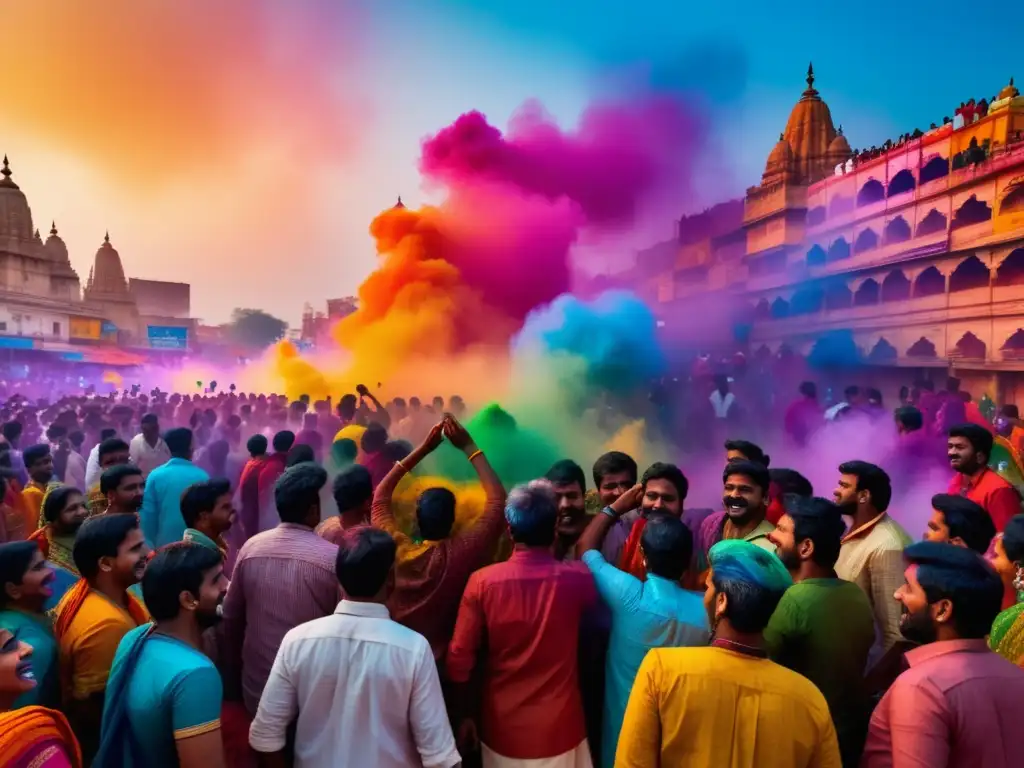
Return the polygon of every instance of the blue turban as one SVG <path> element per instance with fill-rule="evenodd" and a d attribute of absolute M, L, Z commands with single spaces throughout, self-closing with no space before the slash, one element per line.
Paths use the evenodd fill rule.
<path fill-rule="evenodd" d="M 750 583 L 768 591 L 782 593 L 793 584 L 791 576 L 779 558 L 773 554 L 745 540 L 722 540 L 712 546 L 709 552 L 709 564 L 715 580 Z"/>

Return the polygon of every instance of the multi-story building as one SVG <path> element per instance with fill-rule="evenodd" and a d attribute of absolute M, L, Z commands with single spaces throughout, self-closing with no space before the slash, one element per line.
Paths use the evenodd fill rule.
<path fill-rule="evenodd" d="M 1007 400 L 1024 400 L 1024 100 L 1012 81 L 993 98 L 963 105 L 941 123 L 859 153 L 852 150 L 815 87 L 813 70 L 808 70 L 807 85 L 768 159 L 760 184 L 749 189 L 744 198 L 680 220 L 677 239 L 639 254 L 640 278 L 667 325 L 708 317 L 707 344 L 742 344 L 753 355 L 795 354 L 813 359 L 825 347 L 842 350 L 851 361 L 867 365 L 873 379 L 884 385 L 916 377 L 910 369 L 951 368 L 974 389 L 985 389 Z M 714 304 L 733 308 L 729 318 L 694 309 Z"/>
<path fill-rule="evenodd" d="M 0 175 L 0 349 L 9 350 L 1 359 L 12 361 L 17 353 L 35 359 L 50 352 L 63 359 L 109 365 L 140 363 L 143 358 L 122 348 L 186 350 L 192 322 L 188 317 L 188 285 L 137 281 L 137 290 L 131 290 L 119 255 L 107 234 L 97 252 L 84 289 L 70 262 L 67 248 L 54 223 L 45 242 L 33 224 L 32 213 L 25 195 L 13 179 L 8 159 L 4 157 Z M 162 286 L 174 294 L 173 311 L 163 311 L 169 303 L 156 301 Z"/>

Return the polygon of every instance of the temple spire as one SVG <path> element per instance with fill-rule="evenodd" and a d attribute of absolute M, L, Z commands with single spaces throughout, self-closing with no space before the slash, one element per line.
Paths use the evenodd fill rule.
<path fill-rule="evenodd" d="M 10 168 L 8 158 L 5 153 L 3 158 L 2 167 L 0 170 L 0 174 L 3 178 L 0 181 L 0 185 L 9 188 L 18 189 L 18 187 L 13 181 L 11 177 L 12 176 L 12 172 Z"/>
<path fill-rule="evenodd" d="M 399 209 L 405 208 L 406 207 L 402 200 L 401 196 L 399 195 L 397 199 L 397 203 L 395 204 L 394 208 Z"/>
<path fill-rule="evenodd" d="M 7 155 L 5 154 L 3 158 L 3 167 L 0 173 L 6 178 L 4 179 L 9 179 L 12 174 L 10 169 Z"/>
<path fill-rule="evenodd" d="M 57 227 L 56 229 L 55 221 L 51 221 L 51 226 L 50 235 L 55 236 L 57 236 L 58 232 Z"/>
<path fill-rule="evenodd" d="M 809 89 L 812 89 L 815 78 L 814 79 L 813 62 L 809 62 L 806 81 Z"/>
<path fill-rule="evenodd" d="M 105 245 L 110 243 L 109 230 L 107 230 L 105 234 L 104 241 Z"/>

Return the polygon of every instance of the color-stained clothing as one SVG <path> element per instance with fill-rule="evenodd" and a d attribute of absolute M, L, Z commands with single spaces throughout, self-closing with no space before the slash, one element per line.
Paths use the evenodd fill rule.
<path fill-rule="evenodd" d="M 611 613 L 612 623 L 605 669 L 604 710 L 602 728 L 601 764 L 609 768 L 614 765 L 616 747 L 628 699 L 638 670 L 647 652 L 652 648 L 704 646 L 709 640 L 708 621 L 702 595 L 685 590 L 676 582 L 654 575 L 648 575 L 647 581 L 641 581 L 609 564 L 596 549 L 583 553 L 582 560 L 593 575 L 598 592 Z"/>
<path fill-rule="evenodd" d="M 52 621 L 44 614 L 33 614 L 9 607 L 0 612 L 0 629 L 7 630 L 32 647 L 31 661 L 37 685 L 31 690 L 21 694 L 14 702 L 13 708 L 37 705 L 56 709 L 61 703 L 58 645 L 53 633 Z"/>
<path fill-rule="evenodd" d="M 79 745 L 66 718 L 58 711 L 38 706 L 31 706 L 0 713 L 0 764 L 6 768 L 81 768 L 83 764 Z"/>
<path fill-rule="evenodd" d="M 509 560 L 480 569 L 468 579 L 446 661 L 449 680 L 466 684 L 479 662 L 483 669 L 480 740 L 499 755 L 519 759 L 534 759 L 558 756 L 576 748 L 586 737 L 583 709 L 578 682 L 578 643 L 582 614 L 598 599 L 592 575 L 580 564 L 562 564 L 545 550 L 515 550 Z"/>
<path fill-rule="evenodd" d="M 700 571 L 706 570 L 708 566 L 707 554 L 713 545 L 723 540 L 725 525 L 728 519 L 726 511 L 720 511 L 710 515 L 704 519 L 694 537 L 694 554 Z M 765 519 L 742 539 L 774 554 L 775 546 L 767 537 L 776 527 L 766 519 Z"/>
<path fill-rule="evenodd" d="M 48 485 L 42 485 L 31 479 L 21 493 L 24 504 L 23 511 L 25 515 L 24 523 L 26 535 L 38 529 L 46 522 L 42 520 L 41 511 L 43 501 L 49 487 Z"/>
<path fill-rule="evenodd" d="M 133 437 L 129 445 L 130 462 L 138 468 L 146 479 L 157 468 L 167 463 L 171 458 L 171 452 L 164 440 L 159 436 L 155 445 L 150 445 L 144 436 L 140 433 Z"/>
<path fill-rule="evenodd" d="M 1003 610 L 994 620 L 989 639 L 989 647 L 1001 656 L 1011 662 L 1020 666 L 1024 666 L 1024 602 L 1019 602 Z"/>
<path fill-rule="evenodd" d="M 243 700 L 250 714 L 256 713 L 262 691 L 282 640 L 287 632 L 300 624 L 331 614 L 339 601 L 339 585 L 334 571 L 338 548 L 315 534 L 312 529 L 300 525 L 281 523 L 278 527 L 250 538 L 239 552 L 223 607 L 223 627 L 225 647 L 221 657 L 226 663 L 241 664 L 241 669 L 233 668 L 228 671 L 234 683 L 240 675 Z"/>
<path fill-rule="evenodd" d="M 56 608 L 55 633 L 60 649 L 61 676 L 65 684 L 65 697 L 82 700 L 105 689 L 118 645 L 126 633 L 151 620 L 143 604 L 129 593 L 129 609 L 126 610 L 98 591 L 88 588 L 84 580 L 80 580 L 64 597 Z"/>
<path fill-rule="evenodd" d="M 250 731 L 250 745 L 259 752 L 275 752 L 285 747 L 288 728 L 296 722 L 295 768 L 319 768 L 323 766 L 363 766 L 377 768 L 402 768 L 422 765 L 431 768 L 449 768 L 461 762 L 448 718 L 434 657 L 423 636 L 391 620 L 385 605 L 342 600 L 332 615 L 308 622 L 289 631 L 283 640 Z"/>
<path fill-rule="evenodd" d="M 649 652 L 641 666 L 628 703 L 616 757 L 615 768 L 651 768 L 675 766 L 706 766 L 710 768 L 840 768 L 841 764 L 835 732 L 826 701 L 814 685 L 804 677 L 769 660 L 714 647 L 705 648 L 655 649 Z"/>
<path fill-rule="evenodd" d="M 377 452 L 364 454 L 359 457 L 358 463 L 368 470 L 371 476 L 372 487 L 376 488 L 384 479 L 391 470 L 395 463 L 393 459 L 389 457 L 385 451 L 379 451 Z"/>
<path fill-rule="evenodd" d="M 259 487 L 260 474 L 267 461 L 266 455 L 249 459 L 243 467 L 238 486 L 239 506 L 239 515 L 243 536 L 242 541 L 254 535 L 259 532 L 259 510 L 260 506 Z"/>
<path fill-rule="evenodd" d="M 792 402 L 787 408 L 784 415 L 784 425 L 785 433 L 796 446 L 803 447 L 814 433 L 824 425 L 824 415 L 820 404 L 814 399 L 803 397 Z"/>
<path fill-rule="evenodd" d="M 28 538 L 36 542 L 45 559 L 78 577 L 79 575 L 75 565 L 72 553 L 75 535 L 65 536 L 54 535 L 52 525 L 48 524 L 32 533 Z"/>
<path fill-rule="evenodd" d="M 395 467 L 382 482 L 375 493 L 371 513 L 372 524 L 392 535 L 397 545 L 397 583 L 387 605 L 394 620 L 424 635 L 430 643 L 435 659 L 442 659 L 455 624 L 459 601 L 471 573 L 489 563 L 505 529 L 502 497 L 487 499 L 481 517 L 471 525 L 454 532 L 442 541 L 416 542 L 398 528 L 390 505 L 395 488 L 406 473 L 401 467 Z"/>
<path fill-rule="evenodd" d="M 898 677 L 879 703 L 872 717 L 861 766 L 867 768 L 1012 768 L 1021 765 L 1020 738 L 1020 713 L 1024 711 L 1024 670 L 989 650 L 984 639 L 938 641 L 909 650 L 905 656 L 910 668 Z"/>
<path fill-rule="evenodd" d="M 127 768 L 175 768 L 178 764 L 175 741 L 219 730 L 222 695 L 221 678 L 214 665 L 207 656 L 178 639 L 152 631 L 150 624 L 133 629 L 121 640 L 114 660 L 104 708 L 103 741 L 105 745 L 112 739 L 120 740 L 117 763 Z"/>
<path fill-rule="evenodd" d="M 856 584 L 836 578 L 811 578 L 796 583 L 785 592 L 763 635 L 771 659 L 809 679 L 823 694 L 829 706 L 845 764 L 853 765 L 863 745 L 869 711 L 868 696 L 863 684 L 868 657 L 875 640 L 874 612 L 866 595 Z"/>
<path fill-rule="evenodd" d="M 146 480 L 140 516 L 140 525 L 147 543 L 152 550 L 171 543 L 181 541 L 186 527 L 180 511 L 181 496 L 190 485 L 210 480 L 209 474 L 185 458 L 171 458 L 168 462 L 154 469 Z"/>
<path fill-rule="evenodd" d="M 106 495 L 101 492 L 99 481 L 90 487 L 86 495 L 86 504 L 89 510 L 90 516 L 105 514 L 108 508 L 108 501 Z"/>
<path fill-rule="evenodd" d="M 888 513 L 882 513 L 857 529 L 849 532 L 844 536 L 835 569 L 839 578 L 856 583 L 865 593 L 871 603 L 875 617 L 876 637 L 869 664 L 875 664 L 902 636 L 900 629 L 901 605 L 893 597 L 896 590 L 904 584 L 905 565 L 902 551 L 914 540 Z"/>
<path fill-rule="evenodd" d="M 986 467 L 973 477 L 957 473 L 951 481 L 947 493 L 964 496 L 982 506 L 989 514 L 998 532 L 1002 532 L 1011 518 L 1022 511 L 1020 494 L 1011 484 L 990 468 Z"/>

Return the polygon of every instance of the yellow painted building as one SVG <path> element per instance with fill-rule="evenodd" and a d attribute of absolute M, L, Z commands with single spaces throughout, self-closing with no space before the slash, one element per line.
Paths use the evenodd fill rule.
<path fill-rule="evenodd" d="M 814 84 L 813 70 L 808 70 L 807 85 L 768 159 L 760 184 L 748 189 L 741 206 L 733 202 L 681 221 L 674 260 L 643 287 L 665 317 L 711 296 L 743 306 L 749 326 L 749 352 L 776 355 L 784 345 L 799 355 L 809 355 L 822 337 L 839 331 L 851 335 L 863 359 L 878 369 L 951 368 L 975 390 L 983 388 L 1010 400 L 1024 399 L 1024 100 L 1011 80 L 990 103 L 965 105 L 950 121 L 865 151 L 853 152 Z"/>

